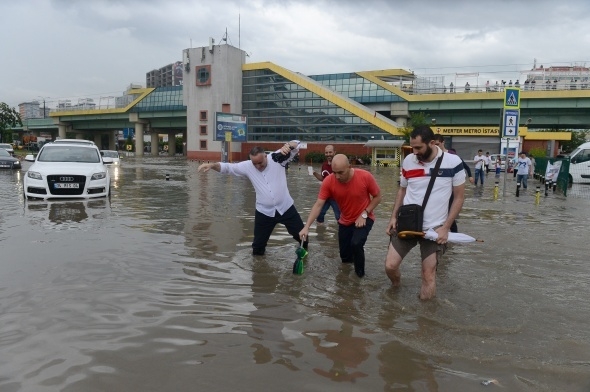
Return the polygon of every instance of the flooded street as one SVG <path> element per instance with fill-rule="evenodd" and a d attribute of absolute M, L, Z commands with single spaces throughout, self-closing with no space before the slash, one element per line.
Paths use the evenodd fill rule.
<path fill-rule="evenodd" d="M 364 168 L 373 172 L 385 196 L 376 211 L 377 219 L 367 243 L 366 278 L 357 278 L 351 265 L 342 265 L 338 257 L 337 228 L 332 211 L 327 212 L 325 226 L 311 229 L 309 252 L 303 275 L 292 275 L 296 244 L 283 227 L 276 227 L 264 257 L 251 256 L 255 195 L 249 180 L 212 173 L 197 173 L 198 164 L 176 157 L 123 158 L 121 168 L 110 168 L 114 188 L 111 200 L 75 201 L 22 201 L 22 178 L 30 164 L 26 163 L 22 171 L 0 171 L 0 391 L 201 391 L 479 391 L 483 389 L 511 391 L 590 391 L 590 263 L 589 259 L 590 199 L 550 194 L 535 205 L 535 180 L 529 180 L 529 189 L 516 198 L 514 181 L 507 180 L 507 196 L 493 199 L 493 175 L 488 176 L 484 189 L 467 184 L 465 205 L 459 220 L 459 230 L 486 241 L 452 246 L 437 269 L 437 298 L 428 302 L 419 301 L 420 278 L 419 250 L 414 249 L 402 263 L 402 288 L 392 290 L 383 268 L 388 241 L 385 231 L 397 189 L 398 168 Z M 316 198 L 320 183 L 308 174 L 305 166 L 293 166 L 288 173 L 290 193 L 305 221 Z M 494 380 L 487 388 L 481 382 Z"/>

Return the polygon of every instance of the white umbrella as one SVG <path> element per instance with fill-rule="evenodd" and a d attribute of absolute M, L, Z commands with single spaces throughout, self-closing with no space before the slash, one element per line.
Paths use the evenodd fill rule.
<path fill-rule="evenodd" d="M 460 233 L 448 232 L 448 242 L 460 243 L 479 242 L 483 242 L 483 240 L 477 239 L 473 237 L 466 234 Z M 431 240 L 436 241 L 438 237 L 438 233 L 432 229 L 430 229 L 425 233 L 424 238 Z"/>

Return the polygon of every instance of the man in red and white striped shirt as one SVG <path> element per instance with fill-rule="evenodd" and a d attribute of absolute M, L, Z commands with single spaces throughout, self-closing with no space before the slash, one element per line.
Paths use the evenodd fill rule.
<path fill-rule="evenodd" d="M 399 286 L 401 281 L 400 265 L 403 259 L 411 249 L 419 243 L 422 257 L 422 285 L 420 293 L 420 299 L 429 299 L 435 296 L 436 287 L 435 280 L 436 268 L 438 261 L 444 250 L 450 228 L 462 208 L 464 196 L 465 173 L 461 159 L 456 155 L 443 152 L 435 143 L 433 130 L 427 126 L 420 126 L 415 128 L 410 135 L 410 144 L 413 150 L 403 161 L 399 189 L 390 221 L 387 226 L 386 231 L 391 238 L 385 263 L 385 268 L 387 275 L 394 286 Z M 396 225 L 398 210 L 401 205 L 412 204 L 422 205 L 432 173 L 438 159 L 442 159 L 430 196 L 423 212 L 423 232 L 433 228 L 438 234 L 437 242 L 421 238 L 403 239 L 398 238 L 396 231 Z M 449 209 L 449 201 L 452 195 L 454 199 Z"/>

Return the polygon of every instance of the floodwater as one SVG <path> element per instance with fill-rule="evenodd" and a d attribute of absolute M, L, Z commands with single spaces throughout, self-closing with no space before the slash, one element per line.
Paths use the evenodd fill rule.
<path fill-rule="evenodd" d="M 484 389 L 512 391 L 590 391 L 590 263 L 588 255 L 590 200 L 551 194 L 535 204 L 535 181 L 529 182 L 529 190 L 515 197 L 515 183 L 509 180 L 506 196 L 493 199 L 494 183 L 490 176 L 484 188 L 468 185 L 465 205 L 459 221 L 459 229 L 486 242 L 453 245 L 437 269 L 437 298 L 426 302 L 419 301 L 420 267 L 416 249 L 402 263 L 402 288 L 392 290 L 383 268 L 388 239 L 384 232 L 397 188 L 398 169 L 370 167 L 382 189 L 385 199 L 376 211 L 377 219 L 366 246 L 367 255 L 366 278 L 358 279 L 350 265 L 340 265 L 336 237 L 337 226 L 330 209 L 324 227 L 313 229 L 304 275 L 291 274 L 297 245 L 281 226 L 276 228 L 264 258 L 251 256 L 255 193 L 247 180 L 213 173 L 196 173 L 198 163 L 167 157 L 124 158 L 119 169 L 111 168 L 114 188 L 111 200 L 86 201 L 24 202 L 22 196 L 22 172 L 0 171 L 0 391 L 272 391 L 478 391 Z M 303 167 L 293 166 L 288 173 L 290 190 L 305 221 L 320 185 Z"/>

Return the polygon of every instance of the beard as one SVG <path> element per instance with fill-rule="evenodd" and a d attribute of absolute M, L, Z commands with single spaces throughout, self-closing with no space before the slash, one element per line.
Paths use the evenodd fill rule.
<path fill-rule="evenodd" d="M 424 154 L 416 154 L 417 159 L 421 162 L 425 162 L 432 154 L 433 150 L 430 146 L 427 146 L 427 148 Z"/>

